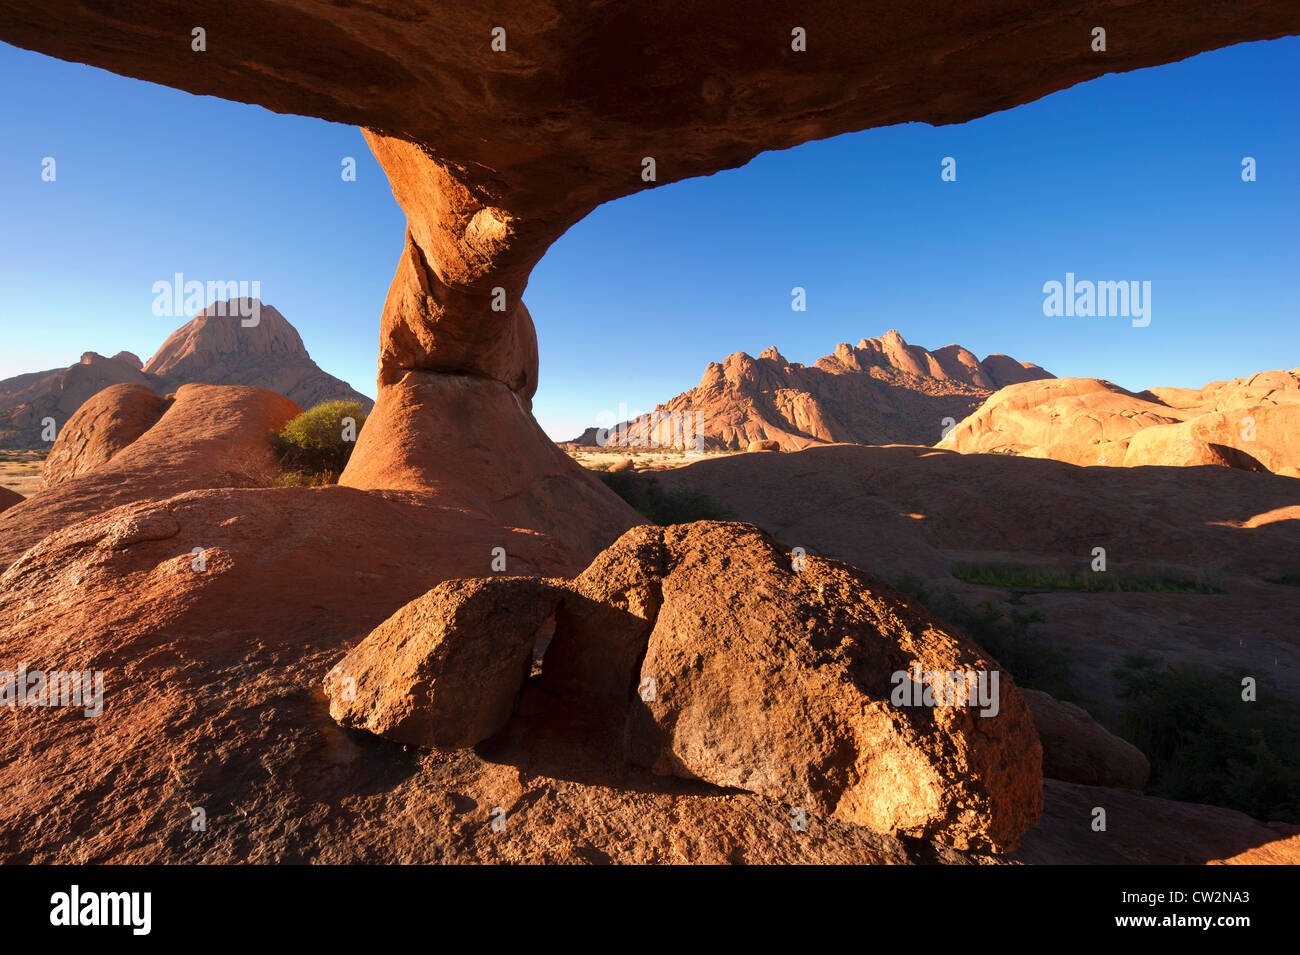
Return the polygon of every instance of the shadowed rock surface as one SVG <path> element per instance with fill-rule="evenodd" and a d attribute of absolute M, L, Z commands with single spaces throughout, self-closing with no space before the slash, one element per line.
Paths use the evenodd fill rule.
<path fill-rule="evenodd" d="M 1122 688 L 1112 673 L 1132 653 L 1154 656 L 1160 666 L 1175 665 L 1234 675 L 1257 674 L 1282 698 L 1300 706 L 1300 648 L 1291 621 L 1300 617 L 1300 589 L 1277 582 L 1300 554 L 1300 481 L 1224 468 L 1142 468 L 1080 467 L 1056 461 L 997 455 L 963 455 L 931 448 L 836 445 L 791 453 L 728 456 L 654 473 L 663 489 L 704 493 L 739 519 L 759 525 L 785 546 L 853 563 L 885 581 L 912 575 L 938 596 L 949 591 L 971 606 L 990 599 L 1006 613 L 1040 610 L 1046 621 L 1030 630 L 1036 644 L 1069 652 L 1070 679 L 1087 699 L 1086 709 L 1106 725 L 1117 713 Z M 969 584 L 952 576 L 958 564 L 987 564 L 1061 571 L 1087 571 L 1096 546 L 1106 548 L 1110 571 L 1214 583 L 1223 593 L 1107 592 Z"/>
<path fill-rule="evenodd" d="M 700 522 L 667 528 L 635 527 L 603 553 L 583 575 L 565 586 L 531 579 L 451 581 L 440 585 L 387 620 L 332 670 L 325 684 L 335 719 L 396 741 L 449 748 L 473 746 L 503 728 L 524 681 L 540 628 L 564 604 L 542 666 L 547 690 L 562 697 L 563 709 L 585 709 L 594 695 L 624 710 L 626 758 L 655 772 L 763 794 L 815 814 L 955 847 L 1004 851 L 1013 848 L 1041 811 L 1041 753 L 1032 720 L 1012 678 L 976 645 L 943 627 L 895 591 L 848 565 L 813 558 L 797 570 L 767 536 L 747 525 Z M 943 699 L 948 687 L 929 675 L 996 673 L 999 679 L 988 699 L 975 700 L 963 683 L 959 699 Z M 914 670 L 916 700 L 897 698 L 898 676 Z M 547 672 L 551 652 L 564 658 L 557 673 Z M 627 622 L 606 631 L 605 624 L 623 614 Z M 940 693 L 923 706 L 921 693 Z"/>
<path fill-rule="evenodd" d="M 1036 729 L 1043 746 L 1043 775 L 1048 778 L 1084 784 L 1136 790 L 1142 790 L 1150 775 L 1150 763 L 1139 749 L 1107 731 L 1083 709 L 1073 703 L 1060 701 L 1041 691 L 1022 688 L 1021 692 L 1031 711 Z"/>
<path fill-rule="evenodd" d="M 360 489 L 201 490 L 127 505 L 67 527 L 75 509 L 0 579 L 0 654 L 35 666 L 105 668 L 111 684 L 103 716 L 90 719 L 60 708 L 20 708 L 0 742 L 0 845 L 10 861 L 775 861 L 984 862 L 988 858 L 812 818 L 808 833 L 792 833 L 788 805 L 629 768 L 605 756 L 622 729 L 598 709 L 557 713 L 530 687 L 503 733 L 457 755 L 419 754 L 338 727 L 329 718 L 319 676 L 390 614 L 443 579 L 472 575 L 498 545 L 515 557 L 510 572 L 573 575 L 583 545 L 514 526 L 458 496 L 482 485 L 500 512 L 569 479 L 528 426 L 537 377 L 535 335 L 521 296 L 531 268 L 557 236 L 600 203 L 646 187 L 643 158 L 655 158 L 658 184 L 740 165 L 760 152 L 842 132 L 908 121 L 961 122 L 1106 73 L 1171 61 L 1220 46 L 1300 32 L 1300 8 L 1280 0 L 1247 0 L 1188 13 L 1175 0 L 1109 0 L 1077 10 L 1003 0 L 969 6 L 804 4 L 796 16 L 809 35 L 808 53 L 791 52 L 784 7 L 700 1 L 667 8 L 557 1 L 520 11 L 496 2 L 347 5 L 301 0 L 256 5 L 158 0 L 114 8 L 69 0 L 17 0 L 0 9 L 0 40 L 184 89 L 363 126 L 407 217 L 407 239 L 381 320 L 378 438 L 359 446 L 348 471 Z M 1164 804 L 1048 783 L 1046 821 L 1021 840 L 1026 859 L 1201 860 L 1277 850 L 1287 835 L 1225 811 L 1184 807 L 1177 839 L 1158 824 Z M 477 395 L 490 413 L 475 438 L 483 453 L 437 495 L 448 421 L 461 414 L 467 377 L 509 393 Z M 1109 840 L 1077 831 L 1089 801 L 1116 799 L 1127 819 Z M 575 507 L 614 526 L 628 517 L 621 501 L 595 490 Z M 211 541 L 210 573 L 191 570 L 190 543 Z M 491 450 L 504 415 L 521 418 L 508 450 Z M 161 428 L 165 420 L 86 478 L 104 473 Z M 1092 52 L 1089 31 L 1107 23 L 1108 53 Z M 109 503 L 102 485 L 86 485 L 86 509 Z M 192 52 L 189 31 L 203 22 L 208 52 Z M 491 29 L 507 30 L 507 52 L 491 52 Z M 490 827 L 496 806 L 506 811 L 508 838 Z M 124 494 L 138 500 L 148 476 L 135 475 Z M 208 812 L 207 832 L 191 830 L 194 808 Z M 1269 522 L 1250 526 L 1262 541 L 1278 532 Z M 766 465 L 801 455 L 746 455 Z M 978 510 L 979 488 L 958 491 Z M 77 477 L 39 496 L 68 493 Z"/>

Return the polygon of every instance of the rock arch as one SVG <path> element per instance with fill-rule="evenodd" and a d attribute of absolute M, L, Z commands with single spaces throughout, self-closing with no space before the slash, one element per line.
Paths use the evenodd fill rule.
<path fill-rule="evenodd" d="M 531 418 L 530 402 L 537 385 L 537 340 L 522 296 L 531 270 L 553 241 L 598 204 L 640 189 L 743 164 L 759 152 L 859 129 L 908 121 L 951 124 L 1017 105 L 1102 74 L 1160 64 L 1230 44 L 1300 33 L 1300 8 L 1286 0 L 1249 0 L 1203 6 L 1191 15 L 1178 0 L 1109 0 L 1066 8 L 1020 0 L 911 4 L 755 3 L 741 11 L 729 0 L 633 5 L 549 0 L 522 6 L 505 0 L 467 0 L 452 6 L 417 0 L 340 5 L 321 0 L 150 0 L 125 7 L 65 0 L 14 0 L 0 10 L 0 39 L 20 46 L 186 90 L 362 126 L 408 219 L 406 243 L 382 313 L 378 405 L 342 483 L 363 488 L 459 488 L 469 494 L 499 460 L 528 461 L 505 476 L 500 499 L 540 494 L 536 486 L 562 478 L 598 508 L 603 490 L 581 482 Z M 498 449 L 440 475 L 448 457 L 475 430 Z M 640 178 L 645 156 L 656 158 L 657 182 Z M 1092 30 L 1106 28 L 1107 50 L 1093 50 Z M 206 50 L 191 49 L 194 28 L 205 30 Z M 492 49 L 498 26 L 505 29 L 505 50 Z"/>

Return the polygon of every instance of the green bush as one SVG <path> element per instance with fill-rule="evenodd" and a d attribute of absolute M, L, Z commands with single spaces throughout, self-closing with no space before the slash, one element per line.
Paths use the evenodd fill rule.
<path fill-rule="evenodd" d="M 359 436 L 367 416 L 361 403 L 354 400 L 336 400 L 320 404 L 290 420 L 273 439 L 275 451 L 286 473 L 277 480 L 277 486 L 311 486 L 335 482 L 345 467 L 355 445 L 355 440 L 346 440 L 344 418 L 355 421 L 355 435 Z"/>
<path fill-rule="evenodd" d="M 1242 701 L 1240 680 L 1235 676 L 1181 671 L 1156 671 L 1154 658 L 1131 654 L 1115 673 L 1123 688 L 1121 695 L 1127 704 L 1120 717 L 1118 732 L 1146 754 L 1153 768 L 1147 791 L 1166 798 L 1234 808 L 1258 819 L 1300 823 L 1300 714 L 1294 706 L 1277 700 L 1267 686 L 1259 685 L 1257 701 Z"/>

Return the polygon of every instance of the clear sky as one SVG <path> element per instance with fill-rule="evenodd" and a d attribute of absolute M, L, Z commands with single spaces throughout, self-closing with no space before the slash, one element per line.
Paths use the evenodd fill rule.
<path fill-rule="evenodd" d="M 542 378 L 534 413 L 554 439 L 572 438 L 605 410 L 643 411 L 695 385 L 709 361 L 775 344 L 788 359 L 810 363 L 836 346 L 898 328 L 907 340 L 933 349 L 956 341 L 979 355 L 1001 351 L 1063 375 L 1104 377 L 1126 387 L 1186 386 L 1300 364 L 1300 37 L 1238 46 L 1144 71 L 1109 76 L 961 126 L 904 125 L 852 134 L 760 156 L 745 167 L 644 192 L 601 206 L 556 243 L 535 270 L 525 297 L 539 330 Z M 379 315 L 403 243 L 404 219 L 357 129 L 176 91 L 0 45 L 0 287 L 0 377 L 73 363 L 85 351 L 152 353 L 184 319 L 154 316 L 152 284 L 177 272 L 198 280 L 259 279 L 263 298 L 293 322 L 319 365 L 373 396 Z M 1081 279 L 1151 281 L 1151 324 L 1137 329 L 1125 318 L 1045 317 L 1043 285 L 1069 272 Z M 940 162 L 947 155 L 957 160 L 957 182 L 941 182 Z M 807 289 L 807 312 L 790 310 L 792 287 Z M 1241 181 L 1245 156 L 1257 161 L 1257 182 Z M 342 181 L 341 161 L 356 158 L 357 181 Z M 55 158 L 56 181 L 41 181 L 43 158 Z"/>

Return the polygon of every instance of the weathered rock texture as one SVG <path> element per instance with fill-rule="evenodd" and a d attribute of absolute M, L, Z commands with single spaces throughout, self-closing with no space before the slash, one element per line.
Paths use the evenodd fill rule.
<path fill-rule="evenodd" d="M 895 329 L 883 337 L 862 340 L 855 348 L 844 343 L 810 367 L 787 361 L 773 346 L 754 358 L 744 353 L 733 353 L 723 362 L 710 364 L 698 386 L 630 422 L 622 422 L 603 433 L 592 427 L 572 442 L 577 445 L 694 447 L 700 450 L 795 450 L 824 443 L 919 444 L 937 440 L 945 427 L 968 416 L 997 389 L 1013 383 L 1053 377 L 1040 367 L 995 354 L 981 362 L 959 345 L 950 345 L 932 352 L 906 342 Z"/>
<path fill-rule="evenodd" d="M 0 569 L 43 538 L 81 520 L 127 503 L 163 499 L 190 489 L 269 486 L 280 471 L 268 437 L 302 410 L 289 399 L 260 389 L 228 386 L 184 385 L 158 421 L 134 441 L 95 466 L 65 477 L 0 515 Z M 69 463 L 77 471 L 75 455 Z"/>
<path fill-rule="evenodd" d="M 160 419 L 170 402 L 142 385 L 120 384 L 105 388 L 80 407 L 61 430 L 45 462 L 41 475 L 40 488 L 46 489 L 98 467 L 137 439 Z"/>
<path fill-rule="evenodd" d="M 525 9 L 491 0 L 357 4 L 288 0 L 257 5 L 159 0 L 117 7 L 71 0 L 10 0 L 0 11 L 0 40 L 182 89 L 363 126 L 408 218 L 407 240 L 381 321 L 379 419 L 402 446 L 360 446 L 349 469 L 358 481 L 435 482 L 431 453 L 464 392 L 451 386 L 421 405 L 422 375 L 498 382 L 524 418 L 536 380 L 533 325 L 520 299 L 530 270 L 556 236 L 600 203 L 646 187 L 644 157 L 655 158 L 658 184 L 741 165 L 759 152 L 857 129 L 908 121 L 957 122 L 1022 103 L 1104 73 L 1169 62 L 1224 45 L 1300 32 L 1300 8 L 1284 0 L 1248 0 L 1187 12 L 1176 0 L 1109 0 L 1074 9 L 1015 0 L 856 7 L 816 0 L 789 17 L 784 6 L 702 0 L 679 9 L 559 0 Z M 493 755 L 413 756 L 377 739 L 348 735 L 328 719 L 317 681 L 344 650 L 436 581 L 466 575 L 496 545 L 519 557 L 511 569 L 555 575 L 581 549 L 422 490 L 301 489 L 196 491 L 100 513 L 110 488 L 85 485 L 86 522 L 30 531 L 39 542 L 0 580 L 0 659 L 107 668 L 112 694 L 100 721 L 24 707 L 0 739 L 0 849 L 12 861 L 980 861 L 978 856 L 890 838 L 816 815 L 802 840 L 767 798 L 634 771 L 572 744 L 576 738 L 609 741 L 610 722 L 546 711 L 512 720 Z M 1077 831 L 1080 806 L 1100 796 L 1048 785 L 1059 837 L 1045 844 L 1030 831 L 1021 850 L 1049 857 L 1133 859 L 1152 845 L 1151 803 L 1127 793 L 1126 836 L 1107 842 Z M 1223 859 L 1284 842 L 1288 834 L 1211 809 L 1179 819 L 1187 856 L 1204 861 L 1197 834 Z M 185 398 L 183 389 L 168 416 L 86 478 L 106 473 L 159 431 Z M 537 461 L 548 484 L 558 474 L 537 449 L 512 491 L 526 493 Z M 516 838 L 501 840 L 488 824 L 491 807 L 507 808 Z M 209 576 L 191 570 L 190 547 L 214 541 Z M 611 525 L 627 518 L 606 495 L 593 505 Z M 807 29 L 808 52 L 790 50 L 791 26 Z M 1107 26 L 1108 52 L 1091 51 L 1091 29 Z M 195 834 L 190 809 L 206 807 L 209 830 Z M 207 52 L 191 50 L 194 26 L 207 30 Z M 492 28 L 506 30 L 507 51 L 491 51 Z M 70 493 L 84 478 L 71 478 L 39 497 Z M 483 452 L 498 472 L 519 459 Z M 770 467 L 799 455 L 750 455 Z"/>
<path fill-rule="evenodd" d="M 56 434 L 87 400 L 107 387 L 122 384 L 133 385 L 158 391 L 150 377 L 143 374 L 139 366 L 119 357 L 107 358 L 93 352 L 85 352 L 75 366 L 25 374 L 0 381 L 0 447 L 37 448 L 48 445 L 48 434 Z M 51 428 L 47 419 L 54 419 Z"/>
<path fill-rule="evenodd" d="M 1225 468 L 1133 468 L 1080 467 L 1057 461 L 1002 455 L 965 455 L 925 447 L 837 445 L 781 454 L 720 456 L 653 473 L 662 493 L 702 493 L 739 519 L 763 527 L 786 546 L 853 563 L 883 580 L 919 579 L 936 599 L 950 591 L 971 608 L 989 599 L 1005 614 L 1037 610 L 1046 618 L 1028 632 L 1045 649 L 1067 652 L 1069 682 L 1085 698 L 1087 711 L 1111 727 L 1124 703 L 1114 672 L 1133 653 L 1157 659 L 1159 668 L 1182 667 L 1218 674 L 1235 684 L 1243 674 L 1258 674 L 1276 696 L 1300 707 L 1300 650 L 1292 621 L 1300 618 L 1300 588 L 1279 582 L 1295 572 L 1300 546 L 1300 483 L 1290 478 Z M 957 563 L 985 563 L 1087 571 L 1097 545 L 1106 549 L 1109 571 L 1215 583 L 1223 594 L 1113 593 L 975 586 L 952 577 Z"/>
<path fill-rule="evenodd" d="M 511 715 L 520 689 L 532 668 L 539 631 L 556 612 L 562 592 L 532 577 L 448 580 L 402 608 L 372 632 L 326 679 L 331 715 L 345 727 L 364 729 L 399 742 L 446 748 L 467 748 L 502 730 Z"/>
<path fill-rule="evenodd" d="M 68 368 L 28 374 L 0 381 L 0 447 L 36 448 L 45 445 L 46 420 L 52 418 L 59 442 L 64 439 L 64 428 L 87 402 L 104 390 L 119 384 L 153 392 L 161 398 L 185 384 L 228 384 L 262 388 L 287 397 L 305 409 L 330 399 L 358 400 L 367 410 L 374 404 L 343 381 L 324 372 L 311 359 L 294 327 L 273 307 L 259 303 L 258 324 L 244 327 L 230 302 L 211 305 L 170 336 L 145 366 L 130 352 L 120 352 L 110 359 L 92 352 L 83 353 L 79 363 Z M 118 448 L 128 441 L 126 422 L 119 422 Z M 148 415 L 122 409 L 113 413 L 143 419 Z M 57 460 L 67 456 L 69 446 L 52 448 Z M 57 465 L 50 480 L 59 481 L 67 472 Z M 146 398 L 133 399 L 143 409 Z M 84 433 L 74 444 L 88 440 Z"/>
<path fill-rule="evenodd" d="M 1099 379 L 1075 378 L 1030 382 L 1001 389 L 939 442 L 938 446 L 968 453 L 992 452 L 1052 458 L 1079 465 L 1172 466 L 1214 465 L 1300 477 L 1300 369 L 1262 372 L 1245 378 L 1210 383 L 1199 390 L 1156 388 L 1136 394 Z"/>
<path fill-rule="evenodd" d="M 334 718 L 400 742 L 466 748 L 502 729 L 528 674 L 541 626 L 563 606 L 542 665 L 545 688 L 561 697 L 606 698 L 625 707 L 627 757 L 655 772 L 759 793 L 818 815 L 962 848 L 1009 850 L 1041 811 L 1041 754 L 1031 717 L 1010 676 L 969 640 L 944 628 L 896 592 L 846 564 L 813 558 L 799 567 L 765 535 L 746 525 L 701 522 L 664 529 L 646 526 L 630 530 L 574 582 L 563 586 L 533 579 L 481 579 L 443 583 L 387 620 L 332 670 L 326 683 Z M 1000 679 L 986 713 L 974 699 L 921 705 L 922 673 L 994 674 Z M 916 668 L 916 701 L 895 698 L 899 677 Z M 582 708 L 585 704 L 562 698 L 555 706 Z"/>

